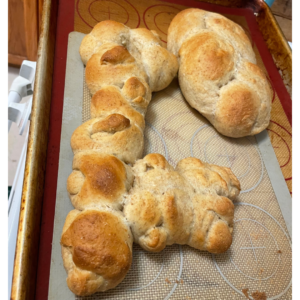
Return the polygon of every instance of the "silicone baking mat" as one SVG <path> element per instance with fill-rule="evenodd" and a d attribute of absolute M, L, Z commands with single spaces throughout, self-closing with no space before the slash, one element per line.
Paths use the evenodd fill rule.
<path fill-rule="evenodd" d="M 256 137 L 249 137 L 238 139 L 227 138 L 217 133 L 211 125 L 185 102 L 176 79 L 164 90 L 154 94 L 146 115 L 145 146 L 145 154 L 154 152 L 163 154 L 173 166 L 183 157 L 194 156 L 207 162 L 230 167 L 241 182 L 242 191 L 235 204 L 235 211 L 233 243 L 229 251 L 220 255 L 214 255 L 185 246 L 174 245 L 167 248 L 160 253 L 148 253 L 134 244 L 132 266 L 124 281 L 116 289 L 86 297 L 76 297 L 69 290 L 66 284 L 66 273 L 63 267 L 59 241 L 66 215 L 73 208 L 68 198 L 66 187 L 66 180 L 71 171 L 73 155 L 70 146 L 70 139 L 74 129 L 89 118 L 90 95 L 84 81 L 84 68 L 77 51 L 84 34 L 73 32 L 69 38 L 63 113 L 58 177 L 48 299 L 76 299 L 81 300 L 112 299 L 246 299 L 246 294 L 251 299 L 292 299 L 292 290 L 291 285 L 292 269 L 290 196 L 268 136 L 265 131 Z"/>
<path fill-rule="evenodd" d="M 184 5 L 175 4 L 181 1 L 171 1 L 165 2 L 153 0 L 142 1 L 138 0 L 75 0 L 74 4 L 75 6 L 74 30 L 83 33 L 89 33 L 94 26 L 99 22 L 103 20 L 109 19 L 124 23 L 131 28 L 145 27 L 151 30 L 155 30 L 160 36 L 165 45 L 167 40 L 167 30 L 172 19 L 178 12 L 191 6 L 195 6 L 195 2 L 187 1 L 182 1 Z M 268 128 L 268 133 L 283 174 L 289 188 L 290 193 L 292 193 L 292 130 L 290 116 L 286 115 L 283 105 L 285 100 L 281 98 L 281 102 L 277 93 L 280 89 L 279 84 L 275 80 L 271 81 L 268 75 L 267 75 L 273 90 L 271 122 Z M 242 26 L 250 39 L 259 62 L 259 66 L 263 68 L 267 74 L 266 70 L 259 54 L 257 46 L 254 40 L 257 36 L 256 32 L 248 26 L 246 18 L 242 13 L 235 15 L 236 10 L 232 9 L 232 14 L 223 13 L 226 9 L 219 6 L 199 3 L 199 7 L 210 10 L 214 9 L 215 11 L 220 13 Z"/>

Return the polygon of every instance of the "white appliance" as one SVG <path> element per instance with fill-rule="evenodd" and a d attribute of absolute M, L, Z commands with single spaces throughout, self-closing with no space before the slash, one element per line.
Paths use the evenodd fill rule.
<path fill-rule="evenodd" d="M 30 118 L 32 103 L 32 97 L 24 103 L 20 103 L 22 98 L 33 94 L 33 90 L 36 67 L 36 62 L 33 62 L 24 60 L 20 69 L 19 75 L 13 82 L 9 91 L 8 100 L 8 133 L 10 129 L 12 122 L 16 123 L 19 129 L 19 134 L 22 135 L 25 127 Z M 17 168 L 10 194 L 8 201 L 8 299 L 10 299 L 15 254 L 17 234 L 18 230 L 20 209 L 25 167 L 28 137 L 28 131 L 26 137 Z"/>

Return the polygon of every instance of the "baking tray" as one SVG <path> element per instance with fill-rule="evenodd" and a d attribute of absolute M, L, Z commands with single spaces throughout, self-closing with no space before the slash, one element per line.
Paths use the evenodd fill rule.
<path fill-rule="evenodd" d="M 176 78 L 164 91 L 154 93 L 146 114 L 145 144 L 144 155 L 151 153 L 161 153 L 174 168 L 178 161 L 186 157 L 193 156 L 207 162 L 231 168 L 240 181 L 242 190 L 235 203 L 235 210 L 233 243 L 229 251 L 220 255 L 214 255 L 185 246 L 174 245 L 166 248 L 160 253 L 148 253 L 135 244 L 133 248 L 133 264 L 124 281 L 113 290 L 86 297 L 76 297 L 66 286 L 66 275 L 61 255 L 60 237 L 67 214 L 73 209 L 66 188 L 66 179 L 72 171 L 73 156 L 70 141 L 73 131 L 84 122 L 90 119 L 90 104 L 91 98 L 84 77 L 85 71 L 78 50 L 84 35 L 74 31 L 69 36 L 62 125 L 53 236 L 48 300 L 143 299 L 147 300 L 158 299 L 239 299 L 244 295 L 243 290 L 248 289 L 249 296 L 256 291 L 267 294 L 268 299 L 291 299 L 292 260 L 291 237 L 291 198 L 266 130 L 256 136 L 236 139 L 227 138 L 218 133 L 202 116 L 188 105 L 182 95 Z"/>
<path fill-rule="evenodd" d="M 59 1 L 44 0 L 42 28 L 39 46 L 35 87 L 33 98 L 33 107 L 29 132 L 29 140 L 22 197 L 22 202 L 18 236 L 11 299 L 47 299 L 48 283 L 50 265 L 51 245 L 53 230 L 53 222 L 56 192 L 61 127 L 67 50 L 68 34 L 74 30 L 74 20 L 76 16 L 76 10 L 80 1 Z M 184 1 L 185 5 L 211 10 L 222 7 L 227 10 L 227 6 L 234 9 L 247 8 L 257 24 L 258 32 L 257 34 L 265 40 L 265 48 L 272 56 L 274 63 L 272 82 L 276 81 L 276 86 L 280 86 L 281 93 L 287 92 L 291 95 L 292 79 L 292 58 L 291 51 L 279 27 L 270 10 L 263 1 Z M 285 101 L 286 95 L 279 97 L 284 107 L 284 114 L 288 116 L 291 124 L 291 101 Z M 287 136 L 291 136 L 291 130 L 284 130 Z M 275 64 L 279 71 L 281 78 L 277 76 Z M 221 6 L 209 6 L 208 2 L 220 5 Z M 279 161 L 280 157 L 274 148 Z M 285 178 L 291 182 L 291 178 Z"/>

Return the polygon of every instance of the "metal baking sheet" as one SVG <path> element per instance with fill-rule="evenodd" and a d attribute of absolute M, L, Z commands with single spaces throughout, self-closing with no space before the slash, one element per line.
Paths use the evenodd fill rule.
<path fill-rule="evenodd" d="M 90 299 L 244 299 L 246 288 L 251 299 L 256 299 L 250 295 L 254 292 L 266 293 L 267 299 L 292 299 L 291 202 L 291 198 L 266 131 L 255 137 L 233 139 L 222 136 L 196 111 L 185 102 L 176 79 L 164 90 L 154 94 L 146 115 L 145 146 L 144 154 L 156 152 L 164 155 L 173 167 L 182 158 L 193 156 L 210 163 L 231 167 L 241 183 L 242 191 L 235 203 L 235 223 L 232 247 L 225 254 L 214 255 L 185 246 L 174 245 L 167 248 L 160 253 L 148 253 L 134 244 L 132 266 L 124 281 L 116 289 L 86 297 L 77 297 L 69 291 L 66 282 L 66 273 L 63 266 L 59 241 L 66 215 L 73 208 L 67 195 L 66 186 L 67 177 L 71 173 L 73 156 L 70 145 L 70 139 L 73 132 L 82 122 L 89 118 L 89 105 L 90 97 L 84 81 L 84 67 L 81 62 L 78 50 L 84 34 L 73 32 L 69 36 L 66 76 L 57 191 L 48 300 Z"/>

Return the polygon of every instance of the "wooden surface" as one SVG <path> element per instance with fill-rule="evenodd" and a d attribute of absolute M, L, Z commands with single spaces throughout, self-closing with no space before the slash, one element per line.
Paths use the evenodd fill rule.
<path fill-rule="evenodd" d="M 39 32 L 41 32 L 42 21 L 42 17 L 43 9 L 44 0 L 38 0 L 38 25 Z"/>
<path fill-rule="evenodd" d="M 272 11 L 274 15 L 280 16 L 284 18 L 292 20 L 292 0 L 275 0 L 271 8 Z"/>
<path fill-rule="evenodd" d="M 279 26 L 281 29 L 284 35 L 287 40 L 287 41 L 292 42 L 292 20 L 282 17 L 275 15 L 274 15 L 277 22 L 278 22 Z"/>
<path fill-rule="evenodd" d="M 28 59 L 26 60 L 37 61 L 37 51 L 40 28 L 40 24 L 42 12 L 42 8 L 44 0 L 9 0 L 8 3 L 8 64 L 16 66 L 20 66 L 23 60 Z"/>
<path fill-rule="evenodd" d="M 276 0 L 273 4 L 271 8 L 271 10 L 275 17 L 280 27 L 284 34 L 286 39 L 291 42 L 292 42 L 292 0 Z"/>
<path fill-rule="evenodd" d="M 8 51 L 11 57 L 16 56 L 22 57 L 26 57 L 26 41 L 24 33 L 24 6 L 23 1 L 17 0 L 9 0 L 8 5 Z"/>
<path fill-rule="evenodd" d="M 37 58 L 38 36 L 38 2 L 33 0 L 23 0 L 24 6 L 24 26 L 26 42 L 26 52 L 28 59 L 28 60 L 35 61 Z"/>

